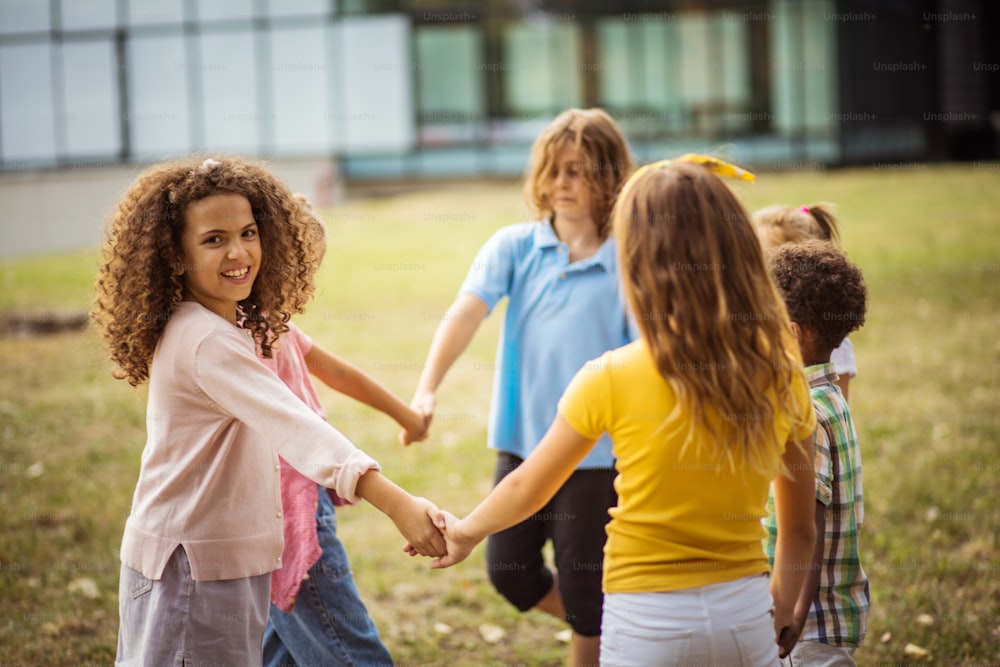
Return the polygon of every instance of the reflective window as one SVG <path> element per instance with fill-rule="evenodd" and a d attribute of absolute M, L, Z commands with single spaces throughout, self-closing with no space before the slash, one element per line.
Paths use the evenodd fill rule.
<path fill-rule="evenodd" d="M 62 0 L 60 7 L 60 13 L 61 29 L 66 30 L 93 29 L 109 29 L 117 26 L 116 9 L 116 0 Z"/>
<path fill-rule="evenodd" d="M 254 17 L 254 0 L 212 0 L 208 2 L 198 2 L 194 5 L 197 18 L 201 20 L 215 20 L 248 19 Z"/>
<path fill-rule="evenodd" d="M 410 21 L 407 16 L 389 16 L 346 18 L 335 26 L 332 62 L 337 64 L 338 70 L 334 75 L 340 95 L 334 97 L 331 115 L 335 142 L 339 148 L 348 151 L 398 151 L 411 149 L 415 140 L 412 89 L 415 65 L 410 51 Z"/>
<path fill-rule="evenodd" d="M 324 15 L 331 10 L 331 3 L 327 0 L 269 0 L 267 4 L 267 10 L 271 16 L 311 16 Z"/>
<path fill-rule="evenodd" d="M 136 37 L 128 42 L 128 110 L 127 119 L 132 150 L 139 159 L 157 158 L 162 154 L 184 154 L 192 149 L 188 89 L 188 59 L 185 38 L 181 35 Z"/>
<path fill-rule="evenodd" d="M 115 156 L 120 149 L 120 121 L 117 74 L 117 66 L 112 41 L 65 43 L 61 49 L 63 74 L 63 98 L 66 108 L 64 113 L 65 149 L 68 156 Z"/>
<path fill-rule="evenodd" d="M 581 106 L 581 64 L 579 30 L 575 24 L 567 21 L 549 21 L 529 19 L 524 23 L 512 24 L 507 27 L 504 36 L 503 62 L 504 90 L 507 111 L 513 118 L 555 114 L 569 107 Z"/>
<path fill-rule="evenodd" d="M 258 108 L 257 88 L 258 84 L 257 59 L 253 31 L 203 33 L 199 39 L 200 61 L 189 68 L 200 80 L 203 125 L 204 131 L 201 148 L 253 153 L 258 150 L 261 124 L 273 122 L 273 114 Z"/>
<path fill-rule="evenodd" d="M 301 29 L 276 29 L 271 32 L 271 78 L 273 82 L 274 134 L 274 151 L 298 154 L 324 154 L 331 149 L 329 81 L 331 66 L 327 59 L 325 40 L 326 30 L 323 26 Z"/>
<path fill-rule="evenodd" d="M 53 161 L 56 156 L 54 104 L 52 77 L 52 53 L 48 43 L 19 45 L 0 45 L 0 121 L 2 128 L 0 135 L 0 146 L 4 161 L 31 160 Z"/>
<path fill-rule="evenodd" d="M 184 0 L 127 0 L 126 9 L 129 24 L 135 26 L 141 25 L 174 24 L 184 22 Z"/>
<path fill-rule="evenodd" d="M 7 34 L 46 31 L 50 30 L 50 5 L 49 1 L 29 0 L 1 0 L 0 5 L 0 34 Z"/>
<path fill-rule="evenodd" d="M 418 106 L 418 121 L 421 127 L 421 142 L 428 144 L 468 143 L 474 141 L 485 112 L 484 77 L 500 77 L 502 64 L 484 62 L 482 51 L 482 37 L 478 27 L 463 25 L 437 27 L 420 26 L 415 33 L 417 66 L 416 70 Z"/>

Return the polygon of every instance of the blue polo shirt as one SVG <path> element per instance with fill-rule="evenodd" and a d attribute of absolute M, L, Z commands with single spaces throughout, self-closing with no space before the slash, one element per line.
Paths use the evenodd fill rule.
<path fill-rule="evenodd" d="M 635 340 L 618 280 L 614 239 L 608 238 L 593 256 L 570 264 L 568 246 L 558 239 L 549 219 L 503 227 L 492 236 L 479 251 L 459 291 L 479 298 L 492 310 L 504 296 L 509 299 L 498 347 L 487 444 L 492 448 L 526 458 L 539 443 L 556 416 L 559 398 L 579 369 L 607 351 Z M 604 434 L 578 468 L 611 468 L 614 462 L 610 438 Z"/>

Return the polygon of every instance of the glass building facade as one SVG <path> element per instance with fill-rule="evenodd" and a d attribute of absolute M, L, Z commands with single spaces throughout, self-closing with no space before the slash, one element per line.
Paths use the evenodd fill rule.
<path fill-rule="evenodd" d="M 0 170 L 142 162 L 195 152 L 227 152 L 286 158 L 334 158 L 347 178 L 392 178 L 515 174 L 523 170 L 529 144 L 553 116 L 570 106 L 602 106 L 621 123 L 640 162 L 686 150 L 716 150 L 748 164 L 838 164 L 858 156 L 845 150 L 844 101 L 849 77 L 839 69 L 848 24 L 835 0 L 677 1 L 651 11 L 646 3 L 504 1 L 498 2 L 315 0 L 0 0 Z M 924 156 L 927 137 L 914 119 L 902 118 L 892 126 L 867 125 L 870 134 L 891 136 L 894 156 Z"/>

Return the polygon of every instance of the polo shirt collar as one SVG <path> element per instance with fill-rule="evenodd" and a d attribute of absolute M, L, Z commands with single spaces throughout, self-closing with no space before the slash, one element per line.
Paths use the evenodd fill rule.
<path fill-rule="evenodd" d="M 595 254 L 588 258 L 577 262 L 572 265 L 574 269 L 585 269 L 594 266 L 600 266 L 606 271 L 615 271 L 616 262 L 615 245 L 611 237 L 607 237 Z M 550 217 L 546 217 L 535 229 L 535 241 L 536 247 L 542 248 L 557 247 L 561 242 L 556 234 Z"/>

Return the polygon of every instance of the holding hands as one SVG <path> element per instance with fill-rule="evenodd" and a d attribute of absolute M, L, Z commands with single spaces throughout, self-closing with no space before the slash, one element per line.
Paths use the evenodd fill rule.
<path fill-rule="evenodd" d="M 418 423 L 404 425 L 399 434 L 400 444 L 407 446 L 413 443 L 422 441 L 427 438 L 435 407 L 435 394 L 431 392 L 419 392 L 414 398 L 410 406 L 410 411 L 419 419 Z"/>
<path fill-rule="evenodd" d="M 451 513 L 443 510 L 438 510 L 434 519 L 435 525 L 446 545 L 445 553 L 436 556 L 430 565 L 430 569 L 443 569 L 459 563 L 466 559 L 475 547 L 484 538 L 469 535 L 463 532 L 463 520 L 456 517 Z M 418 555 L 428 555 L 420 551 L 414 544 L 407 544 L 403 550 L 413 556 Z"/>

